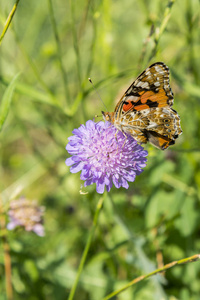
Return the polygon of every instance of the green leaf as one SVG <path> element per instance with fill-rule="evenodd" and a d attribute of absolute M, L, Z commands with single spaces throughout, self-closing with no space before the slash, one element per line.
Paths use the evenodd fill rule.
<path fill-rule="evenodd" d="M 12 80 L 8 86 L 5 91 L 1 102 L 0 111 L 0 130 L 1 132 L 4 123 L 8 114 L 10 107 L 12 99 L 13 92 L 16 86 L 16 83 L 19 77 L 20 73 L 18 73 Z"/>

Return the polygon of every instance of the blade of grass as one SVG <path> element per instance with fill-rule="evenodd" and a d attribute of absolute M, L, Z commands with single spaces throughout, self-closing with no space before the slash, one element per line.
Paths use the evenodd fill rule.
<path fill-rule="evenodd" d="M 0 108 L 0 131 L 2 130 L 3 124 L 4 124 L 8 114 L 10 107 L 12 99 L 12 97 L 14 90 L 16 86 L 16 83 L 18 79 L 20 74 L 17 74 L 12 80 L 6 89 L 3 96 Z"/>
<path fill-rule="evenodd" d="M 198 197 L 198 191 L 193 187 L 188 185 L 182 181 L 178 179 L 174 178 L 175 177 L 168 174 L 164 174 L 162 178 L 162 181 L 175 188 L 178 189 L 183 192 L 190 196 L 197 195 Z"/>
<path fill-rule="evenodd" d="M 6 220 L 6 215 L 4 211 L 3 202 L 0 195 L 0 223 L 1 235 L 1 239 L 3 250 L 4 261 L 5 275 L 6 294 L 8 300 L 12 300 L 13 298 L 12 278 L 11 255 L 10 257 L 10 247 L 8 241 L 7 235 Z"/>
<path fill-rule="evenodd" d="M 17 83 L 16 86 L 16 92 L 28 96 L 32 100 L 36 101 L 57 107 L 59 109 L 68 116 L 73 116 L 76 112 L 84 96 L 88 94 L 90 92 L 86 92 L 88 93 L 83 95 L 82 91 L 79 93 L 74 101 L 73 105 L 70 107 L 66 107 L 63 111 L 63 107 L 60 104 L 57 98 L 53 95 L 44 93 L 37 90 L 29 85 L 22 83 Z M 0 82 L 5 85 L 8 86 L 9 82 L 9 80 L 0 76 Z"/>
<path fill-rule="evenodd" d="M 46 94 L 37 90 L 29 85 L 27 85 L 23 83 L 16 83 L 16 91 L 21 94 L 25 95 L 36 100 L 37 101 L 58 107 L 60 107 L 57 99 L 52 95 Z M 5 78 L 0 76 L 0 82 L 5 85 L 8 86 L 9 84 L 9 79 Z"/>
<path fill-rule="evenodd" d="M 188 32 L 187 37 L 187 46 L 189 50 L 189 61 L 191 70 L 194 76 L 195 83 L 198 84 L 200 79 L 199 68 L 198 64 L 196 63 L 195 54 L 195 47 L 196 39 L 195 34 L 196 24 L 195 19 L 199 13 L 198 11 L 196 16 L 195 16 L 193 11 L 191 1 L 187 1 L 186 19 L 187 28 Z"/>
<path fill-rule="evenodd" d="M 72 21 L 71 22 L 73 38 L 73 42 L 76 58 L 77 69 L 78 81 L 80 91 L 82 91 L 82 72 L 81 63 L 79 47 L 77 36 L 77 34 L 75 24 L 75 2 L 71 0 L 70 0 L 71 16 Z"/>
<path fill-rule="evenodd" d="M 200 98 L 200 87 L 196 84 L 192 82 L 188 82 L 186 78 L 179 73 L 173 68 L 171 70 L 172 75 L 176 80 L 180 87 L 187 93 L 194 97 Z"/>
<path fill-rule="evenodd" d="M 55 39 L 57 50 L 57 57 L 59 64 L 60 69 L 63 82 L 65 93 L 66 100 L 66 104 L 69 104 L 71 99 L 69 90 L 68 85 L 68 79 L 67 74 L 65 71 L 62 60 L 62 53 L 60 41 L 57 28 L 54 12 L 53 7 L 52 0 L 48 0 L 49 5 L 49 9 L 51 21 L 53 29 Z"/>
<path fill-rule="evenodd" d="M 29 55 L 20 41 L 20 39 L 17 35 L 16 31 L 14 30 L 13 29 L 17 43 L 24 57 L 28 63 L 34 74 L 42 88 L 44 89 L 49 96 L 50 99 L 51 97 L 54 102 L 55 100 L 55 103 L 58 103 L 58 100 L 56 99 L 51 91 L 43 79 L 38 69 L 30 55 Z"/>
<path fill-rule="evenodd" d="M 103 203 L 104 197 L 100 197 L 99 201 L 98 201 L 94 217 L 92 227 L 90 231 L 86 245 L 82 256 L 81 259 L 77 273 L 76 278 L 73 285 L 71 290 L 69 296 L 68 300 L 72 300 L 74 297 L 75 292 L 84 266 L 87 256 L 92 240 L 97 226 L 99 214 L 101 210 Z"/>
<path fill-rule="evenodd" d="M 91 8 L 93 15 L 92 23 L 93 27 L 93 34 L 91 43 L 90 48 L 90 52 L 88 64 L 86 74 L 86 78 L 90 77 L 90 73 L 91 73 L 94 60 L 95 54 L 96 45 L 97 39 L 97 26 L 96 22 L 97 23 L 95 15 L 94 10 L 91 5 Z M 88 1 L 88 5 L 89 7 L 89 3 Z"/>
<path fill-rule="evenodd" d="M 143 245 L 144 241 L 142 236 L 137 236 L 132 228 L 130 229 L 128 225 L 127 227 L 126 221 L 125 221 L 123 216 L 120 216 L 120 213 L 116 207 L 114 202 L 111 196 L 109 195 L 108 194 L 108 198 L 113 206 L 113 210 L 116 222 L 117 222 L 123 231 L 127 236 L 127 237 L 134 248 L 134 250 L 136 254 L 137 260 L 141 267 L 143 272 L 152 272 L 153 269 L 155 269 L 155 264 L 148 257 L 143 249 Z M 159 299 L 162 299 L 165 295 L 165 293 L 160 282 L 160 281 L 151 279 L 156 289 Z"/>
<path fill-rule="evenodd" d="M 17 0 L 12 9 L 7 19 L 2 33 L 0 37 L 0 46 L 1 44 L 3 39 L 10 25 L 18 6 L 20 0 Z"/>
<path fill-rule="evenodd" d="M 160 25 L 160 26 L 155 28 L 154 39 L 154 46 L 152 50 L 151 54 L 148 61 L 152 61 L 150 60 L 156 55 L 158 48 L 158 44 L 162 34 L 166 28 L 168 23 L 171 16 L 171 11 L 174 4 L 176 0 L 169 0 L 165 10 L 163 19 Z"/>
<path fill-rule="evenodd" d="M 125 290 L 130 287 L 141 281 L 150 277 L 173 267 L 176 265 L 179 265 L 194 262 L 198 260 L 200 260 L 200 254 L 196 254 L 196 255 L 176 261 L 174 261 L 168 264 L 161 268 L 157 269 L 152 272 L 145 275 L 140 276 L 136 278 L 121 288 L 115 291 L 108 295 L 104 298 L 101 300 L 108 300 L 112 298 Z"/>

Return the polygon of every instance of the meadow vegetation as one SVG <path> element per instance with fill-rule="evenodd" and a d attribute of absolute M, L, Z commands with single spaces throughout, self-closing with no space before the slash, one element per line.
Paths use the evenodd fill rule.
<path fill-rule="evenodd" d="M 90 236 L 91 240 L 73 299 L 80 300 L 101 300 L 139 276 L 149 273 L 166 264 L 200 253 L 200 26 L 200 5 L 198 0 L 152 0 L 95 1 L 89 0 L 64 1 L 58 0 L 34 1 L 20 0 L 11 23 L 0 44 L 0 93 L 1 97 L 0 124 L 1 194 L 0 299 L 39 299 L 58 300 L 67 299 L 76 277 L 82 255 Z M 147 167 L 127 189 L 113 187 L 109 193 L 98 195 L 94 184 L 86 188 L 81 185 L 80 173 L 72 174 L 64 162 L 69 155 L 65 148 L 74 129 L 101 114 L 104 107 L 88 80 L 90 76 L 109 112 L 113 111 L 116 103 L 136 76 L 153 62 L 162 61 L 170 68 L 170 81 L 174 96 L 174 108 L 179 113 L 183 132 L 174 145 L 163 152 L 148 144 L 143 147 L 148 151 Z M 121 300 L 164 299 L 200 300 L 200 260 L 171 268 L 165 272 L 141 281 L 111 299 Z M 7 212 L 11 201 L 23 197 L 32 200 L 36 199 L 39 205 L 45 207 L 44 224 L 45 236 L 41 237 L 22 228 L 10 231 L 4 228 L 9 221 Z M 16 1 L 0 1 L 0 33 L 4 30 L 5 22 Z M 102 206 L 97 215 L 97 204 L 100 200 Z"/>

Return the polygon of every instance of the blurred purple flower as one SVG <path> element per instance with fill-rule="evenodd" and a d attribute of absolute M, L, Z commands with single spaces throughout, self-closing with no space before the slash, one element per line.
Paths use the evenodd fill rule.
<path fill-rule="evenodd" d="M 37 235 L 42 236 L 44 236 L 44 234 L 43 219 L 42 219 L 44 212 L 44 207 L 38 206 L 36 200 L 32 201 L 28 200 L 23 197 L 19 198 L 10 202 L 10 208 L 8 212 L 9 217 L 10 221 L 7 226 L 8 229 L 11 230 L 18 226 L 24 227 L 26 231 L 34 231 Z"/>
<path fill-rule="evenodd" d="M 73 130 L 73 136 L 69 137 L 69 142 L 66 147 L 66 149 L 72 157 L 66 159 L 66 165 L 71 166 L 70 170 L 72 174 L 81 171 L 81 180 L 84 180 L 84 186 L 87 186 L 96 183 L 96 191 L 101 194 L 103 193 L 105 186 L 109 192 L 113 184 L 118 188 L 123 187 L 127 189 L 129 188 L 128 182 L 134 182 L 136 175 L 140 174 L 143 170 L 141 168 L 145 167 L 147 159 L 145 158 L 149 152 L 143 150 L 143 148 L 128 134 L 126 139 L 123 133 L 119 131 L 112 125 L 108 122 L 100 122 L 96 123 L 91 120 L 87 121 L 85 126 L 81 125 L 78 129 Z M 117 136 L 115 137 L 116 132 L 117 132 Z"/>

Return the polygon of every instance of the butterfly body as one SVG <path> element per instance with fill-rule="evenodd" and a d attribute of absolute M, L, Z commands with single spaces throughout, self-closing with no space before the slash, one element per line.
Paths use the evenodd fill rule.
<path fill-rule="evenodd" d="M 169 69 L 164 63 L 160 62 L 153 64 L 140 74 L 128 89 L 117 104 L 114 112 L 102 112 L 104 119 L 110 122 L 119 130 L 127 134 L 129 134 L 140 143 L 147 143 L 148 141 L 156 147 L 163 150 L 174 144 L 176 139 L 182 132 L 180 125 L 180 119 L 178 113 L 171 107 L 173 104 L 173 95 L 169 83 Z"/>

